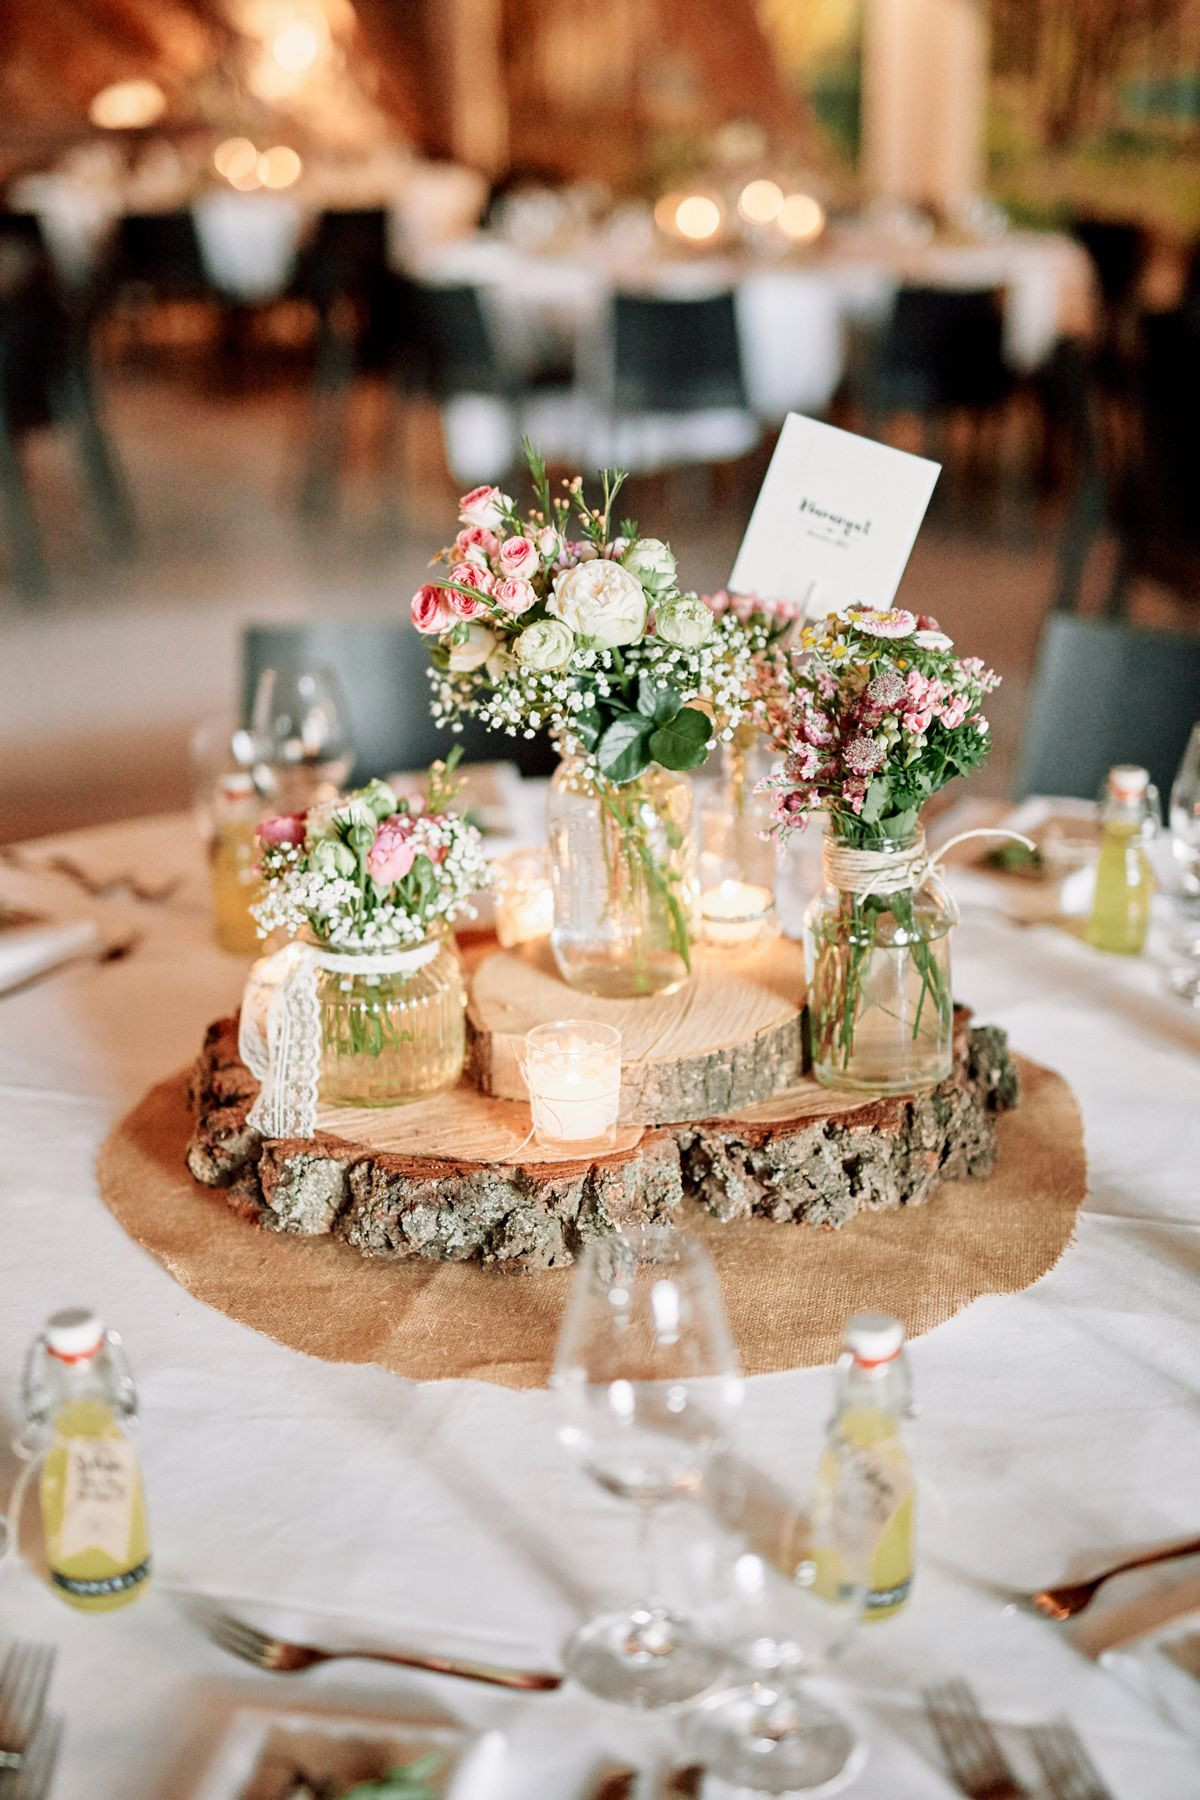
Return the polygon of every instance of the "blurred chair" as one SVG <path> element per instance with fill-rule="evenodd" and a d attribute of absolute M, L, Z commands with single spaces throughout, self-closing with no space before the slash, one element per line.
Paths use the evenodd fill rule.
<path fill-rule="evenodd" d="M 607 391 L 596 396 L 606 441 L 596 446 L 592 460 L 617 463 L 636 472 L 652 472 L 675 466 L 733 460 L 757 446 L 762 431 L 752 412 L 743 370 L 735 295 L 731 291 L 692 297 L 619 292 L 613 297 Z"/>
<path fill-rule="evenodd" d="M 1084 215 L 1074 218 L 1072 228 L 1092 262 L 1106 313 L 1118 314 L 1132 304 L 1146 264 L 1149 246 L 1145 228 L 1138 222 L 1096 218 Z"/>
<path fill-rule="evenodd" d="M 48 592 L 49 578 L 22 462 L 23 441 L 34 431 L 54 427 L 73 434 L 86 483 L 113 552 L 127 551 L 132 540 L 132 517 L 127 495 L 95 403 L 88 335 L 84 322 L 69 315 L 58 297 L 46 258 L 35 253 L 20 264 L 0 254 L 0 507 L 16 585 L 26 597 L 37 598 Z"/>
<path fill-rule="evenodd" d="M 867 406 L 874 416 L 910 411 L 929 419 L 956 408 L 979 414 L 1000 407 L 1013 391 L 1014 378 L 1003 354 L 1003 292 L 996 288 L 968 289 L 902 285 L 897 291 L 868 375 Z"/>
<path fill-rule="evenodd" d="M 557 760 L 549 743 L 490 732 L 471 720 L 460 735 L 438 727 L 431 717 L 427 646 L 407 619 L 382 622 L 329 622 L 306 625 L 253 625 L 244 632 L 242 662 L 242 718 L 249 721 L 258 679 L 264 669 L 282 664 L 323 664 L 334 670 L 346 695 L 350 729 L 357 754 L 352 778 L 358 783 L 394 772 L 420 769 L 461 743 L 467 761 L 502 760 L 516 762 L 524 774 L 550 774 Z"/>
<path fill-rule="evenodd" d="M 1035 793 L 1095 799 L 1111 766 L 1129 761 L 1147 767 L 1160 794 L 1165 798 L 1200 710 L 1200 638 L 1136 629 L 1122 623 L 1052 614 L 1044 627 L 1033 681 L 1016 790 L 1017 799 Z"/>
<path fill-rule="evenodd" d="M 154 213 L 129 213 L 118 220 L 109 267 L 109 285 L 123 296 L 160 302 L 209 300 L 214 297 L 214 289 L 204 263 L 198 231 L 191 210 L 181 209 Z"/>

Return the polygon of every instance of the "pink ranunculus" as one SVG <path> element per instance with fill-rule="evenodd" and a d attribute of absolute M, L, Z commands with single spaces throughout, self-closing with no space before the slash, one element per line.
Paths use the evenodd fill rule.
<path fill-rule="evenodd" d="M 489 530 L 501 522 L 503 496 L 495 485 L 481 485 L 460 498 L 459 506 L 460 517 L 466 526 L 477 526 Z"/>
<path fill-rule="evenodd" d="M 306 814 L 302 813 L 279 815 L 262 820 L 258 828 L 258 839 L 264 846 L 303 845 L 306 838 Z"/>
<path fill-rule="evenodd" d="M 527 611 L 535 602 L 537 596 L 529 580 L 514 577 L 500 581 L 493 590 L 492 597 L 497 605 L 511 614 L 521 614 Z"/>
<path fill-rule="evenodd" d="M 455 621 L 447 601 L 446 591 L 435 584 L 425 584 L 414 594 L 411 604 L 411 620 L 417 630 L 426 635 L 439 635 L 450 627 Z"/>
<path fill-rule="evenodd" d="M 406 877 L 412 869 L 418 851 L 413 842 L 413 821 L 402 816 L 395 816 L 379 824 L 366 857 L 367 870 L 376 886 L 386 890 Z"/>
<path fill-rule="evenodd" d="M 498 549 L 499 541 L 494 532 L 484 526 L 466 526 L 456 534 L 454 546 L 456 556 L 461 559 L 474 561 L 485 566 Z"/>
<path fill-rule="evenodd" d="M 528 579 L 539 570 L 541 559 L 536 545 L 526 536 L 507 538 L 501 543 L 498 556 L 501 573 L 504 577 Z"/>

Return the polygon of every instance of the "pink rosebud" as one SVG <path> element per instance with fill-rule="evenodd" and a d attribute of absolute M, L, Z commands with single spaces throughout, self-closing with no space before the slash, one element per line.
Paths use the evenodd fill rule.
<path fill-rule="evenodd" d="M 514 577 L 500 581 L 493 590 L 492 597 L 497 605 L 509 613 L 518 614 L 526 612 L 536 601 L 536 592 L 528 580 Z"/>
<path fill-rule="evenodd" d="M 412 840 L 413 826 L 411 820 L 397 816 L 380 823 L 366 857 L 367 871 L 378 888 L 387 889 L 405 878 L 412 869 L 417 852 Z"/>
<path fill-rule="evenodd" d="M 261 844 L 277 846 L 284 845 L 303 845 L 306 838 L 306 813 L 300 813 L 274 816 L 263 820 L 258 827 L 258 837 Z"/>
<path fill-rule="evenodd" d="M 553 562 L 560 554 L 563 547 L 563 541 L 557 530 L 551 526 L 545 526 L 537 533 L 536 543 L 540 556 L 544 561 Z"/>
<path fill-rule="evenodd" d="M 495 485 L 481 485 L 460 498 L 459 506 L 460 516 L 465 525 L 492 529 L 501 522 L 504 497 Z"/>
<path fill-rule="evenodd" d="M 487 566 L 488 560 L 498 551 L 499 541 L 494 532 L 484 526 L 467 526 L 457 533 L 453 550 L 460 559 L 472 561 L 481 566 Z"/>
<path fill-rule="evenodd" d="M 411 604 L 411 620 L 417 630 L 426 635 L 440 635 L 454 623 L 454 615 L 448 606 L 445 590 L 433 584 L 425 584 L 414 594 Z"/>
<path fill-rule="evenodd" d="M 498 557 L 501 572 L 504 577 L 529 579 L 540 568 L 540 557 L 536 545 L 526 536 L 507 538 L 500 546 Z"/>

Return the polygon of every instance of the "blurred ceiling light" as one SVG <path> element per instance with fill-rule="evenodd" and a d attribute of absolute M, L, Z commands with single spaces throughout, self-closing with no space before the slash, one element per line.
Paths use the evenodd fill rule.
<path fill-rule="evenodd" d="M 303 165 L 299 154 L 292 148 L 280 145 L 271 147 L 257 159 L 257 174 L 263 186 L 273 189 L 281 189 L 291 186 L 299 179 Z"/>
<path fill-rule="evenodd" d="M 752 223 L 769 223 L 779 215 L 784 204 L 783 192 L 776 182 L 768 179 L 757 179 L 748 183 L 739 197 L 738 208 L 743 218 Z"/>
<path fill-rule="evenodd" d="M 677 229 L 684 237 L 696 241 L 706 240 L 714 236 L 721 226 L 722 216 L 720 207 L 713 198 L 703 195 L 692 195 L 681 201 L 675 210 L 674 221 Z"/>
<path fill-rule="evenodd" d="M 167 102 L 163 90 L 152 80 L 132 79 L 112 84 L 100 90 L 91 100 L 88 117 L 96 127 L 112 130 L 144 128 L 155 122 L 164 112 Z"/>
<path fill-rule="evenodd" d="M 254 144 L 246 138 L 231 138 L 218 145 L 214 153 L 213 160 L 217 172 L 227 179 L 233 180 L 235 175 L 245 175 L 257 170 L 259 152 Z"/>
<path fill-rule="evenodd" d="M 317 60 L 323 48 L 322 35 L 315 24 L 307 18 L 296 17 L 273 36 L 270 46 L 271 55 L 280 68 L 295 73 L 310 69 Z"/>
<path fill-rule="evenodd" d="M 785 197 L 777 216 L 777 225 L 787 236 L 798 242 L 810 242 L 820 235 L 826 223 L 826 215 L 820 203 L 812 196 L 796 193 Z"/>

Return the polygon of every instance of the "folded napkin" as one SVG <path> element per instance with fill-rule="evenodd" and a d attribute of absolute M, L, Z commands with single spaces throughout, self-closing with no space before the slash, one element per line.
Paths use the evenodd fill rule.
<path fill-rule="evenodd" d="M 1141 1698 L 1163 1720 L 1200 1744 L 1200 1575 L 1193 1575 L 1142 1595 L 1127 1604 L 1103 1609 L 1096 1619 L 1078 1623 L 1073 1632 L 1075 1643 Z"/>
<path fill-rule="evenodd" d="M 91 919 L 59 924 L 44 922 L 16 925 L 9 929 L 2 929 L 3 915 L 0 915 L 0 995 L 99 945 L 100 932 Z"/>

